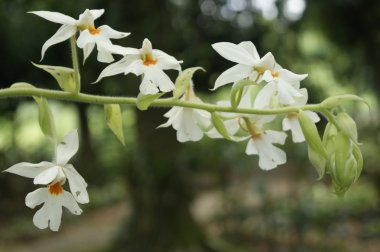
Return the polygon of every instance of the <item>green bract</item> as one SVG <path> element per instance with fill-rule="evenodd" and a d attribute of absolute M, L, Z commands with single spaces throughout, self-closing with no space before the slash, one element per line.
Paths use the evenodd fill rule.
<path fill-rule="evenodd" d="M 107 104 L 103 106 L 105 107 L 104 108 L 107 124 L 112 131 L 118 139 L 123 145 L 125 145 L 125 141 L 122 124 L 122 119 L 120 105 L 118 104 Z"/>
<path fill-rule="evenodd" d="M 36 64 L 32 62 L 33 65 L 51 74 L 57 81 L 62 90 L 70 92 L 75 92 L 76 88 L 75 80 L 74 77 L 74 73 L 75 73 L 74 69 L 58 66 L 42 65 Z"/>

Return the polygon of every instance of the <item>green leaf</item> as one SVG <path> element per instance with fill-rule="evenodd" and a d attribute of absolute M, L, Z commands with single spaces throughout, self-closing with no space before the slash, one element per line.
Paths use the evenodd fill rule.
<path fill-rule="evenodd" d="M 74 70 L 70 68 L 58 66 L 42 65 L 36 64 L 32 62 L 33 65 L 51 74 L 57 81 L 62 90 L 70 92 L 72 92 L 76 91 L 76 86 L 74 78 Z"/>
<path fill-rule="evenodd" d="M 125 140 L 123 131 L 122 122 L 121 109 L 119 104 L 106 104 L 105 103 L 104 108 L 107 124 L 108 126 L 122 144 L 123 145 L 125 145 Z"/>
<path fill-rule="evenodd" d="M 140 93 L 137 97 L 137 99 L 136 104 L 138 109 L 143 110 L 147 110 L 148 108 L 151 104 L 153 102 L 157 99 L 163 95 L 165 94 L 163 93 L 152 94 L 144 95 Z"/>
<path fill-rule="evenodd" d="M 302 111 L 300 111 L 298 116 L 301 127 L 305 137 L 306 141 L 311 148 L 321 156 L 325 158 L 327 161 L 328 157 L 328 156 L 320 138 L 317 128 L 314 122 Z"/>
<path fill-rule="evenodd" d="M 229 140 L 233 140 L 232 139 L 227 130 L 225 126 L 223 121 L 218 114 L 214 112 L 215 113 L 211 113 L 211 119 L 214 126 L 219 133 L 225 138 Z"/>
<path fill-rule="evenodd" d="M 231 106 L 234 108 L 237 108 L 239 104 L 242 97 L 243 91 L 244 91 L 244 87 L 251 85 L 254 85 L 254 82 L 250 80 L 245 79 L 233 85 L 231 90 L 230 97 Z"/>
<path fill-rule="evenodd" d="M 49 108 L 46 98 L 38 97 L 33 97 L 36 102 L 38 106 L 39 114 L 39 124 L 42 131 L 45 136 L 49 137 L 52 141 L 56 141 L 56 130 L 54 122 L 53 116 Z"/>
<path fill-rule="evenodd" d="M 362 98 L 358 96 L 349 94 L 344 94 L 346 95 L 339 95 L 330 97 L 321 102 L 321 106 L 326 109 L 334 108 L 342 104 L 343 102 L 348 101 L 359 101 L 365 103 L 368 107 L 370 110 L 370 106 L 369 103 Z"/>
<path fill-rule="evenodd" d="M 34 88 L 36 87 L 32 85 L 32 84 L 24 82 L 18 82 L 13 84 L 9 87 L 12 88 L 27 88 L 25 89 L 30 88 Z"/>
<path fill-rule="evenodd" d="M 188 86 L 189 86 L 193 76 L 196 71 L 199 70 L 206 71 L 201 67 L 193 67 L 185 70 L 180 73 L 175 82 L 175 88 L 173 92 L 173 97 L 177 99 L 178 98 L 185 93 L 186 90 Z"/>

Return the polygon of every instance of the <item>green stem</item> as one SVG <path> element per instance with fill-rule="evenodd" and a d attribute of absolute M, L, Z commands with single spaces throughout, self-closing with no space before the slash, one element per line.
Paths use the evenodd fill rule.
<path fill-rule="evenodd" d="M 79 68 L 77 51 L 76 44 L 76 35 L 73 35 L 70 40 L 71 49 L 72 53 L 72 61 L 74 72 L 74 76 L 75 88 L 74 93 L 77 94 L 80 92 L 80 86 L 81 88 L 80 79 L 80 75 Z"/>
<path fill-rule="evenodd" d="M 7 98 L 24 96 L 37 96 L 44 97 L 49 99 L 62 100 L 94 104 L 123 104 L 136 105 L 137 98 L 133 97 L 118 97 L 94 95 L 79 93 L 78 94 L 62 91 L 37 88 L 8 88 L 4 89 L 0 89 L 0 98 Z M 234 108 L 227 106 L 219 106 L 214 104 L 204 103 L 198 103 L 179 100 L 171 98 L 162 98 L 154 101 L 150 106 L 167 107 L 172 107 L 174 106 L 191 108 L 205 110 L 209 112 L 227 112 L 243 114 L 254 114 L 265 115 L 282 114 L 292 112 L 298 112 L 300 109 L 303 110 L 322 111 L 322 107 L 318 104 L 310 104 L 299 106 L 291 106 L 273 109 L 264 109 L 242 108 Z"/>

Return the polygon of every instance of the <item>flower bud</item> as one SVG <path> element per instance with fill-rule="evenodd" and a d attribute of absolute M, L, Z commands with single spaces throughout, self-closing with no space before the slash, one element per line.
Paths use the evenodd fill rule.
<path fill-rule="evenodd" d="M 357 127 L 355 122 L 347 113 L 343 112 L 342 112 L 337 115 L 337 121 L 342 131 L 348 136 L 353 139 L 353 141 L 357 142 L 358 138 L 357 131 Z"/>
<path fill-rule="evenodd" d="M 324 147 L 326 150 L 328 156 L 330 157 L 335 151 L 335 143 L 337 134 L 337 130 L 333 123 L 328 122 L 325 128 L 322 141 Z"/>
<path fill-rule="evenodd" d="M 324 158 L 316 152 L 311 148 L 309 146 L 308 151 L 308 155 L 310 163 L 314 166 L 318 174 L 318 179 L 320 179 L 324 176 L 326 168 L 326 159 Z"/>
<path fill-rule="evenodd" d="M 320 138 L 317 128 L 315 124 L 311 119 L 311 118 L 306 115 L 303 111 L 300 111 L 298 116 L 301 127 L 307 143 L 308 143 L 309 147 L 313 149 L 316 153 L 327 160 L 328 156 Z"/>
<path fill-rule="evenodd" d="M 358 162 L 357 154 L 354 155 L 353 152 L 354 147 L 351 140 L 342 132 L 338 132 L 336 138 L 336 146 L 334 154 L 330 158 L 330 172 L 333 182 L 336 193 L 341 197 L 357 179 L 359 175 L 361 170 L 361 166 Z"/>

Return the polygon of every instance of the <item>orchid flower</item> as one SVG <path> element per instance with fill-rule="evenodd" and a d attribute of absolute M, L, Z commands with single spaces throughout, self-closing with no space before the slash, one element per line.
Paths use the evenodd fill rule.
<path fill-rule="evenodd" d="M 203 110 L 189 108 L 179 107 L 173 106 L 164 116 L 168 118 L 167 122 L 158 127 L 169 127 L 171 124 L 177 132 L 177 139 L 179 142 L 194 141 L 199 141 L 204 135 L 203 131 L 210 125 L 210 113 Z M 193 90 L 192 85 L 189 85 L 184 95 L 180 99 L 180 100 L 193 102 L 198 103 L 202 103 L 201 99 L 196 96 Z"/>
<path fill-rule="evenodd" d="M 78 140 L 78 134 L 76 130 L 67 135 L 62 142 L 56 147 L 56 158 L 54 162 L 46 162 L 46 161 L 36 164 L 24 162 L 14 165 L 4 171 L 6 172 L 13 173 L 25 177 L 34 179 L 34 184 L 45 185 L 53 185 L 57 183 L 62 185 L 68 180 L 70 189 L 76 201 L 83 204 L 90 202 L 86 188 L 87 184 L 83 178 L 72 165 L 67 163 L 77 151 L 79 147 Z"/>
<path fill-rule="evenodd" d="M 288 70 L 284 69 L 277 64 L 273 70 L 265 70 L 262 79 L 267 82 L 257 95 L 255 100 L 254 107 L 257 108 L 267 108 L 271 107 L 271 102 L 275 98 L 279 106 L 280 105 L 287 105 L 294 104 L 297 99 L 302 99 L 304 96 L 300 90 L 300 81 L 304 80 L 308 75 L 306 74 L 296 74 Z"/>
<path fill-rule="evenodd" d="M 213 44 L 212 46 L 220 55 L 226 59 L 239 64 L 228 69 L 221 74 L 217 79 L 215 83 L 214 90 L 229 83 L 236 83 L 242 80 L 247 78 L 258 83 L 262 81 L 262 75 L 265 70 L 274 68 L 275 62 L 273 55 L 270 52 L 261 58 L 260 57 L 253 43 L 249 41 L 245 41 L 238 44 L 235 44 L 227 42 L 222 42 Z"/>
<path fill-rule="evenodd" d="M 167 92 L 171 91 L 175 88 L 174 84 L 164 72 L 164 70 L 174 69 L 180 71 L 181 69 L 180 63 L 183 62 L 177 60 L 173 57 L 160 50 L 152 49 L 152 44 L 148 39 L 144 39 L 141 49 L 127 48 L 128 52 L 123 59 L 110 65 L 103 70 L 95 82 L 99 82 L 102 78 L 122 73 L 127 74 L 132 73 L 138 76 L 142 75 L 143 77 L 140 86 L 140 92 L 145 95 L 148 94 L 155 94 L 159 92 L 159 90 L 163 92 Z"/>
<path fill-rule="evenodd" d="M 110 39 L 119 39 L 128 36 L 130 33 L 119 32 L 106 25 L 95 28 L 94 21 L 104 13 L 104 9 L 96 10 L 87 10 L 80 15 L 78 20 L 66 15 L 57 12 L 43 11 L 35 11 L 29 12 L 52 22 L 63 24 L 54 35 L 43 44 L 41 55 L 41 60 L 43 59 L 47 49 L 51 46 L 64 41 L 75 35 L 77 31 L 80 31 L 80 35 L 78 38 L 77 45 L 84 50 L 84 62 L 92 51 L 96 43 L 97 46 L 98 54 L 97 61 L 108 63 L 114 61 L 112 54 L 123 54 L 124 52 L 122 47 L 114 45 L 111 43 Z"/>
<path fill-rule="evenodd" d="M 62 142 L 56 147 L 56 158 L 54 162 L 43 162 L 36 164 L 23 162 L 13 166 L 4 171 L 7 172 L 34 179 L 34 184 L 47 185 L 47 188 L 41 188 L 27 195 L 26 200 L 26 205 L 32 208 L 44 202 L 44 206 L 36 213 L 33 220 L 35 225 L 40 228 L 46 228 L 50 220 L 50 229 L 56 232 L 59 228 L 63 205 L 73 213 L 78 215 L 82 212 L 76 202 L 83 204 L 90 202 L 86 188 L 87 184 L 83 178 L 68 161 L 77 151 L 79 147 L 78 140 L 78 134 L 76 130 L 67 135 Z M 71 193 L 63 190 L 62 186 L 68 179 Z"/>

